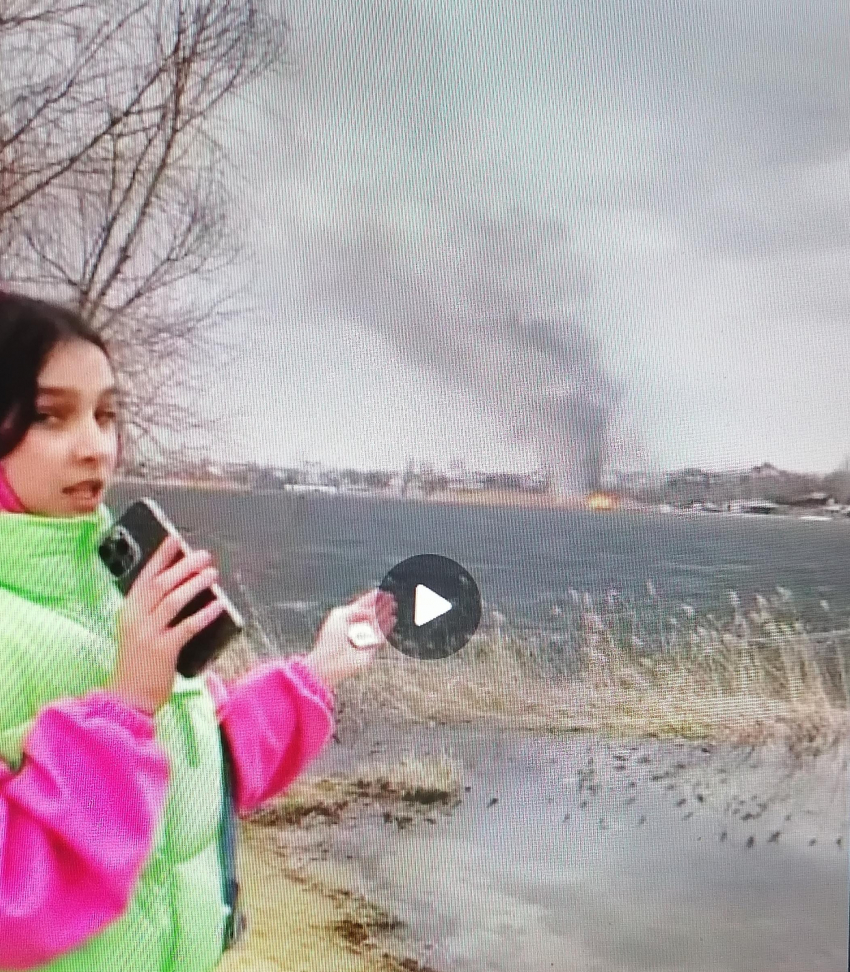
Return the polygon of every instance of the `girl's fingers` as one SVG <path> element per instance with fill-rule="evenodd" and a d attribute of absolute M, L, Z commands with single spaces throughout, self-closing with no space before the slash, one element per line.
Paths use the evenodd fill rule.
<path fill-rule="evenodd" d="M 139 574 L 138 580 L 145 584 L 163 572 L 180 551 L 179 541 L 172 535 L 168 535 Z"/>
<path fill-rule="evenodd" d="M 358 598 L 349 604 L 349 616 L 353 617 L 356 613 L 359 619 L 361 616 L 366 620 L 374 619 L 379 610 L 378 592 L 377 589 Z"/>
<path fill-rule="evenodd" d="M 395 612 L 397 609 L 397 603 L 395 598 L 390 594 L 386 592 L 381 592 L 377 600 L 377 605 L 379 609 L 384 609 L 388 611 Z"/>
<path fill-rule="evenodd" d="M 373 612 L 356 611 L 349 614 L 347 620 L 348 624 L 367 623 L 374 626 L 378 620 L 377 615 Z"/>
<path fill-rule="evenodd" d="M 355 599 L 349 606 L 348 623 L 352 624 L 365 622 L 373 626 L 379 636 L 386 637 L 386 633 L 393 630 L 397 619 L 396 615 L 397 605 L 394 597 L 387 592 L 375 588 Z"/>
<path fill-rule="evenodd" d="M 351 605 L 364 608 L 375 607 L 382 605 L 396 605 L 395 597 L 390 593 L 379 588 L 374 588 L 359 595 L 350 602 Z"/>
<path fill-rule="evenodd" d="M 395 612 L 391 610 L 387 610 L 385 611 L 378 611 L 377 616 L 378 622 L 382 629 L 383 630 L 391 630 L 395 625 L 397 618 Z"/>
<path fill-rule="evenodd" d="M 181 550 L 180 544 L 178 538 L 170 533 L 161 544 L 150 561 L 155 564 L 155 568 L 158 572 L 163 569 L 169 563 L 171 558 L 175 557 Z"/>
<path fill-rule="evenodd" d="M 386 592 L 381 592 L 377 599 L 377 608 L 393 611 L 397 610 L 398 605 L 394 596 Z"/>
<path fill-rule="evenodd" d="M 370 617 L 395 615 L 398 611 L 394 600 L 390 601 L 385 601 L 379 600 L 375 602 L 358 602 L 350 606 L 349 610 L 351 615 Z"/>
<path fill-rule="evenodd" d="M 375 605 L 377 596 L 380 593 L 378 588 L 374 588 L 358 595 L 349 602 L 353 606 L 362 607 L 364 608 Z"/>

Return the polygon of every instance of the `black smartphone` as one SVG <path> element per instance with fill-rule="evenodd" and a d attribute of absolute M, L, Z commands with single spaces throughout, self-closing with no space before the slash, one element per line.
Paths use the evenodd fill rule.
<path fill-rule="evenodd" d="M 192 551 L 158 503 L 149 498 L 143 498 L 130 505 L 113 526 L 99 546 L 99 554 L 114 577 L 120 590 L 126 595 L 142 570 L 166 538 L 171 535 L 178 539 L 181 550 L 168 566 L 171 566 Z M 198 612 L 217 599 L 225 606 L 223 611 L 184 645 L 179 654 L 175 669 L 184 677 L 191 678 L 198 674 L 221 653 L 234 636 L 244 630 L 244 621 L 238 610 L 216 583 L 197 594 L 175 617 L 168 626 L 174 627 L 186 618 Z"/>

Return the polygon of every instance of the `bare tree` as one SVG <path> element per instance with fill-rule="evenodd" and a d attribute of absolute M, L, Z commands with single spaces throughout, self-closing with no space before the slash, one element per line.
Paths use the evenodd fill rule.
<path fill-rule="evenodd" d="M 144 438 L 161 447 L 164 433 L 214 432 L 214 418 L 195 413 L 192 375 L 201 361 L 213 359 L 226 345 L 216 345 L 216 336 L 227 317 L 230 293 L 221 281 L 239 246 L 230 221 L 226 157 L 214 131 L 223 108 L 250 84 L 282 64 L 288 35 L 286 20 L 265 0 L 0 0 L 0 278 L 22 290 L 73 302 L 97 326 L 116 355 L 123 383 L 130 451 Z"/>

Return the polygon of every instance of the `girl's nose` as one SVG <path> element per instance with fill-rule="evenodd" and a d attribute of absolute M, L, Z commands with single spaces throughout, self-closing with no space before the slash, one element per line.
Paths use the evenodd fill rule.
<path fill-rule="evenodd" d="M 103 463 L 115 453 L 116 447 L 115 435 L 111 432 L 104 431 L 93 418 L 90 423 L 86 423 L 85 428 L 78 438 L 76 451 L 79 456 L 85 458 L 96 458 Z"/>

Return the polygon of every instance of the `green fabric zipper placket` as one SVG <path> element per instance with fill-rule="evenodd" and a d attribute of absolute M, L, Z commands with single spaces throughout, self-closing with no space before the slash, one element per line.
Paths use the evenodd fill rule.
<path fill-rule="evenodd" d="M 191 720 L 191 716 L 186 710 L 186 696 L 180 693 L 176 693 L 172 696 L 172 700 L 177 707 L 177 716 L 181 725 L 181 729 L 188 751 L 188 762 L 193 768 L 199 766 L 199 756 L 196 735 Z"/>

